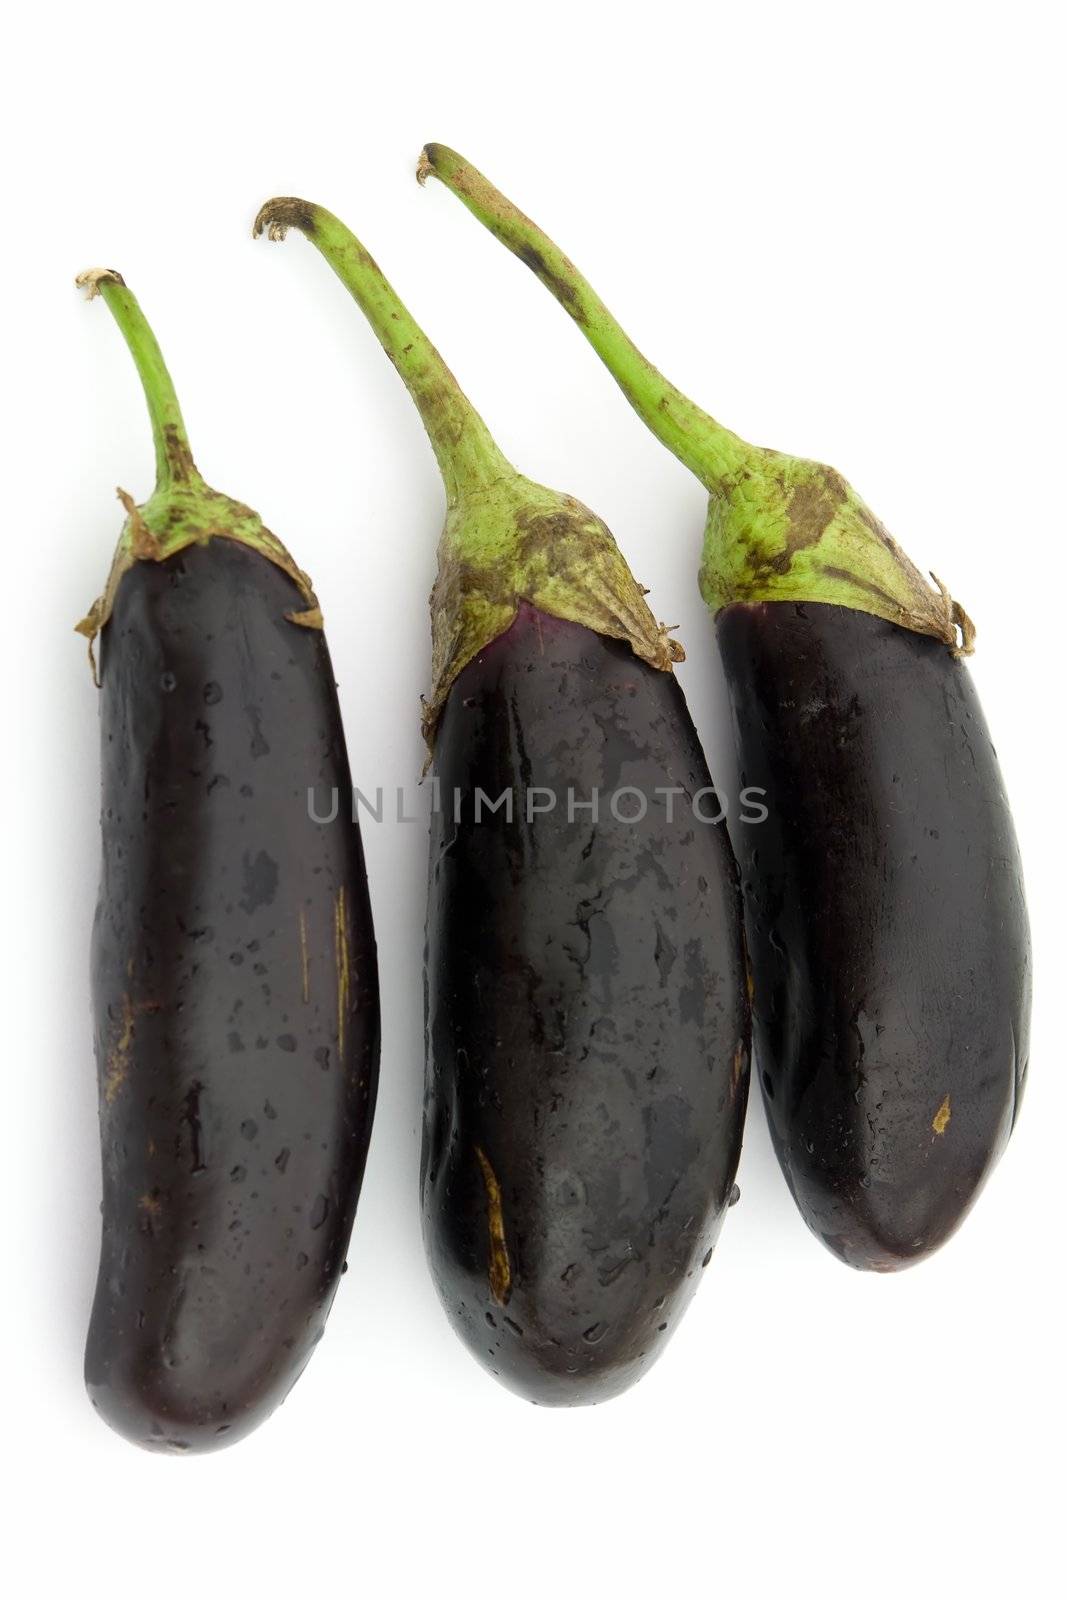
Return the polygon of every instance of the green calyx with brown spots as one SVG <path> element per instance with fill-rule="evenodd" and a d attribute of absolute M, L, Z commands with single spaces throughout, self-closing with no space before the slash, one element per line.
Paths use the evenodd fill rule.
<path fill-rule="evenodd" d="M 449 507 L 439 549 L 438 572 L 431 597 L 433 693 L 425 708 L 424 731 L 428 740 L 452 683 L 467 663 L 512 624 L 522 599 L 550 615 L 580 623 L 597 633 L 627 641 L 637 655 L 658 669 L 669 670 L 684 654 L 681 647 L 655 619 L 605 523 L 579 501 L 535 483 L 512 471 L 507 478 L 464 493 Z"/>
<path fill-rule="evenodd" d="M 700 574 L 701 591 L 713 614 L 734 602 L 802 601 L 834 604 L 869 613 L 943 641 L 959 656 L 973 649 L 974 625 L 936 577 L 932 588 L 840 473 L 824 465 L 747 444 L 696 406 L 647 361 L 573 263 L 475 168 L 446 146 L 427 145 L 418 165 L 419 180 L 436 175 L 472 213 L 537 275 L 581 329 L 650 430 L 699 477 L 709 492 L 709 509 Z"/>
<path fill-rule="evenodd" d="M 636 654 L 658 669 L 669 670 L 684 654 L 654 617 L 606 525 L 577 500 L 526 479 L 505 458 L 447 366 L 357 238 L 329 210 L 289 196 L 268 201 L 257 215 L 253 234 L 281 240 L 293 226 L 318 249 L 361 308 L 417 406 L 441 470 L 447 497 L 446 521 L 439 545 L 438 572 L 431 597 L 432 689 L 424 710 L 424 729 L 428 742 L 455 678 L 476 655 L 511 625 L 523 600 L 545 612 L 629 643 Z"/>
<path fill-rule="evenodd" d="M 767 450 L 749 448 L 746 460 L 723 479 L 709 483 L 709 506 L 700 576 L 701 593 L 714 614 L 731 603 L 791 600 L 828 603 L 868 612 L 914 631 L 935 636 L 960 655 L 972 652 L 974 630 L 969 618 L 938 581 L 934 590 L 844 478 L 829 466 Z"/>
<path fill-rule="evenodd" d="M 95 665 L 92 645 L 111 615 L 120 581 L 137 561 L 164 561 L 189 547 L 220 536 L 246 545 L 284 570 L 298 588 L 305 605 L 286 614 L 287 619 L 301 626 L 322 627 L 322 616 L 307 575 L 298 568 L 286 548 L 251 509 L 207 486 L 195 465 L 174 387 L 157 343 L 134 295 L 113 269 L 90 269 L 75 280 L 91 299 L 98 295 L 105 300 L 126 340 L 141 379 L 149 411 L 156 456 L 156 485 L 150 498 L 139 507 L 123 489 L 117 492 L 127 513 L 104 591 L 75 629 L 89 640 L 90 661 Z"/>

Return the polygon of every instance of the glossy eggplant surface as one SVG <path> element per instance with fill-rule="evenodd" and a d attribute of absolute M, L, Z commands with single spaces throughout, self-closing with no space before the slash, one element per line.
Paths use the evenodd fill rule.
<path fill-rule="evenodd" d="M 1019 856 L 1001 775 L 969 671 L 941 642 L 862 612 L 826 604 L 772 603 L 731 605 L 717 617 L 717 634 L 732 699 L 742 784 L 763 788 L 769 817 L 737 834 L 753 972 L 757 1061 L 777 1155 L 805 1221 L 832 1251 L 851 1266 L 885 1271 L 907 1265 L 933 1252 L 961 1222 L 1005 1146 L 1016 1117 L 1028 1063 L 1030 945 Z"/>
<path fill-rule="evenodd" d="M 436 735 L 427 940 L 428 1073 L 423 1163 L 424 1227 L 432 1271 L 451 1321 L 476 1356 L 507 1385 L 537 1403 L 572 1404 L 604 1400 L 631 1384 L 659 1355 L 709 1260 L 734 1188 L 748 1087 L 749 1024 L 736 866 L 719 813 L 705 762 L 676 677 L 646 665 L 624 644 L 523 605 L 514 624 L 463 669 L 446 700 Z"/>
<path fill-rule="evenodd" d="M 102 1255 L 86 1355 L 86 1378 L 94 1405 L 117 1431 L 147 1447 L 184 1452 L 230 1443 L 261 1421 L 288 1392 L 320 1336 L 341 1273 L 365 1162 L 375 1099 L 379 1032 L 375 949 L 360 837 L 351 820 L 351 786 L 330 658 L 321 629 L 296 626 L 284 616 L 304 603 L 290 576 L 256 552 L 221 536 L 160 562 L 138 561 L 122 579 L 102 642 L 103 869 L 91 948 L 103 1157 Z M 333 823 L 315 821 L 332 789 L 338 802 Z"/>

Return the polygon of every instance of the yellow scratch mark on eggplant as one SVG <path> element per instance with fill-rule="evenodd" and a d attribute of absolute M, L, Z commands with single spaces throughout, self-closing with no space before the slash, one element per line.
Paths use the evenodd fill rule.
<path fill-rule="evenodd" d="M 129 1054 L 134 1032 L 135 1012 L 128 994 L 123 996 L 122 1028 L 114 1046 L 108 1054 L 104 1088 L 104 1097 L 107 1104 L 112 1104 L 126 1080 L 129 1067 Z"/>
<path fill-rule="evenodd" d="M 350 980 L 350 957 L 344 887 L 340 886 L 337 892 L 335 907 L 335 954 L 337 975 L 338 1033 L 338 1048 L 339 1062 L 343 1063 L 345 1046 L 345 1022 L 349 1002 Z"/>
<path fill-rule="evenodd" d="M 943 1135 L 949 1123 L 951 1116 L 950 1096 L 946 1094 L 944 1099 L 934 1117 L 931 1126 L 935 1134 L 939 1136 Z"/>
<path fill-rule="evenodd" d="M 163 1211 L 158 1189 L 149 1192 L 142 1194 L 137 1203 L 138 1209 L 141 1214 L 141 1230 L 150 1235 L 155 1235 L 155 1225 Z"/>
<path fill-rule="evenodd" d="M 733 1058 L 731 1081 L 731 1099 L 735 1098 L 742 1081 L 744 1070 L 744 1040 L 739 1040 L 736 1046 Z"/>
<path fill-rule="evenodd" d="M 489 1250 L 489 1265 L 488 1278 L 490 1290 L 494 1300 L 501 1306 L 507 1304 L 511 1288 L 511 1271 L 505 1235 L 500 1187 L 493 1169 L 483 1149 L 475 1145 L 474 1150 L 481 1168 L 486 1191 L 488 1220 Z"/>
<path fill-rule="evenodd" d="M 105 1103 L 111 1106 L 128 1077 L 130 1053 L 132 1046 L 137 1015 L 159 1011 L 159 1002 L 149 1001 L 134 1003 L 128 994 L 123 994 L 122 1026 L 119 1035 L 112 1049 L 108 1052 L 103 1090 Z"/>
<path fill-rule="evenodd" d="M 305 912 L 302 908 L 299 912 L 299 929 L 301 961 L 302 999 L 304 1004 L 308 1004 L 310 991 L 309 980 L 309 965 L 307 923 Z"/>

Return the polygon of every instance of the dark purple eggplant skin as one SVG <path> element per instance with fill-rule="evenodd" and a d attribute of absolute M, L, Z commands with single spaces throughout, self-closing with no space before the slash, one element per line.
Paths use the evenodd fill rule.
<path fill-rule="evenodd" d="M 890 1271 L 925 1258 L 947 1239 L 965 1216 L 1010 1138 L 1028 1066 L 1031 957 L 1020 857 L 999 767 L 970 673 L 941 643 L 870 615 L 828 604 L 775 602 L 728 607 L 717 618 L 717 635 L 732 702 L 741 783 L 766 790 L 767 821 L 737 830 L 753 974 L 757 1062 L 776 1153 L 805 1222 L 836 1256 L 855 1268 Z"/>
<path fill-rule="evenodd" d="M 139 562 L 124 576 L 102 641 L 101 684 L 103 867 L 92 942 L 92 979 L 103 1163 L 102 1252 L 86 1352 L 85 1378 L 95 1408 L 121 1435 L 152 1450 L 201 1451 L 232 1443 L 261 1422 L 289 1391 L 320 1337 L 343 1267 L 371 1133 L 380 1047 L 376 955 L 361 840 L 351 821 L 351 782 L 329 653 L 322 633 L 284 620 L 307 605 L 288 576 L 259 554 L 221 536 L 160 563 Z M 338 819 L 324 826 L 309 815 L 328 813 L 330 788 L 338 790 Z"/>
<path fill-rule="evenodd" d="M 448 696 L 436 735 L 434 769 L 441 809 L 432 820 L 426 969 L 427 1079 L 422 1167 L 424 1233 L 434 1281 L 454 1327 L 475 1356 L 511 1389 L 537 1404 L 597 1403 L 622 1391 L 659 1355 L 710 1259 L 734 1187 L 748 1087 L 750 1033 L 738 874 L 724 826 L 694 820 L 690 799 L 712 782 L 677 679 L 640 661 L 626 645 L 523 605 L 514 624 L 463 670 Z M 646 819 L 634 824 L 613 820 L 607 801 L 626 784 L 650 799 Z M 515 815 L 472 815 L 476 787 L 493 799 L 512 787 Z M 524 794 L 539 786 L 560 796 L 555 811 L 526 820 Z M 600 821 L 581 810 L 567 821 L 567 788 L 581 801 L 601 790 Z M 655 787 L 678 786 L 673 822 Z M 455 822 L 455 790 L 464 796 Z"/>

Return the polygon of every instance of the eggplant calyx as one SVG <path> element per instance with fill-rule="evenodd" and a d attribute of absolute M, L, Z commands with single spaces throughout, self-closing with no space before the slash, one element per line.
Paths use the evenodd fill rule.
<path fill-rule="evenodd" d="M 933 588 L 842 475 L 826 465 L 762 449 L 728 478 L 712 482 L 700 575 L 701 593 L 714 614 L 730 604 L 782 601 L 827 603 L 867 612 L 906 628 L 938 638 L 958 656 L 972 654 L 975 630 L 971 620 L 936 577 Z"/>
<path fill-rule="evenodd" d="M 322 615 L 308 575 L 298 567 L 285 546 L 250 508 L 201 483 L 192 489 L 172 488 L 155 494 L 140 507 L 121 487 L 117 492 L 127 514 L 121 531 L 104 590 L 74 629 L 87 639 L 94 679 L 99 687 L 94 648 L 96 638 L 110 619 L 121 579 L 139 561 L 162 562 L 195 545 L 204 545 L 214 538 L 226 538 L 245 545 L 280 568 L 294 582 L 305 607 L 284 614 L 287 620 L 299 626 L 323 628 Z"/>
<path fill-rule="evenodd" d="M 242 543 L 282 569 L 296 585 L 305 607 L 286 614 L 296 625 L 322 627 L 321 613 L 308 576 L 298 568 L 285 546 L 250 508 L 209 487 L 196 467 L 174 387 L 156 339 L 136 299 L 117 270 L 96 267 L 80 274 L 75 281 L 91 300 L 99 295 L 105 300 L 126 341 L 142 383 L 151 424 L 156 457 L 156 487 L 148 500 L 139 506 L 122 488 L 116 491 L 127 513 L 104 590 L 75 629 L 89 640 L 89 659 L 98 684 L 93 643 L 111 615 L 120 580 L 137 561 L 165 561 L 190 546 L 221 536 Z"/>
<path fill-rule="evenodd" d="M 514 473 L 482 489 L 463 493 L 448 512 L 438 551 L 438 571 L 431 596 L 432 691 L 424 705 L 423 732 L 429 746 L 443 705 L 458 675 L 486 646 L 509 629 L 524 601 L 543 612 L 629 644 L 636 655 L 658 670 L 669 671 L 685 656 L 683 648 L 655 618 L 605 522 L 579 501 Z"/>

